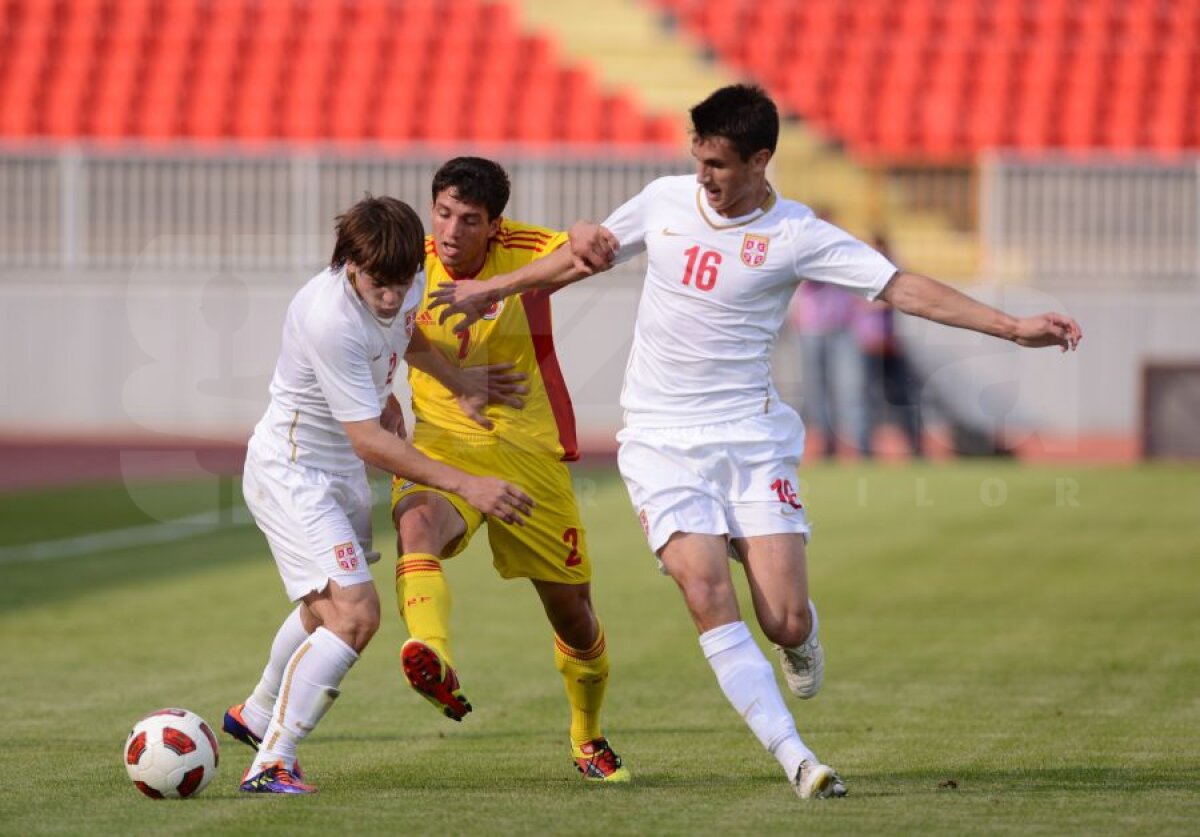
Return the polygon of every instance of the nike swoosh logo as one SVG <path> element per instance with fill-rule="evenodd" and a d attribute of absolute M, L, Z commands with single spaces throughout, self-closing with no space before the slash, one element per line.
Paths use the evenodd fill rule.
<path fill-rule="evenodd" d="M 379 360 L 382 356 L 384 352 L 382 349 L 381 352 L 372 358 L 371 357 L 372 362 Z"/>
<path fill-rule="evenodd" d="M 682 236 L 686 234 L 678 232 L 673 231 L 666 227 L 664 227 L 661 233 L 665 236 Z"/>

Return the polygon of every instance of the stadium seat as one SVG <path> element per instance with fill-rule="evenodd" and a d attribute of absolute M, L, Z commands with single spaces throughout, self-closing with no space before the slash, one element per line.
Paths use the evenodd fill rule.
<path fill-rule="evenodd" d="M 1138 99 L 1154 99 L 1160 89 L 1192 91 L 1195 44 L 1200 42 L 1200 2 L 1145 0 L 966 0 L 946 3 L 939 0 L 813 0 L 801 4 L 776 0 L 658 0 L 661 7 L 672 10 L 723 59 L 769 86 L 785 108 L 844 141 L 852 152 L 873 156 L 889 154 L 916 159 L 971 153 L 990 146 L 1011 144 L 1040 149 L 1061 142 L 1072 148 L 1125 147 L 1145 139 Z M 918 103 L 911 128 L 863 117 L 863 109 L 885 109 L 891 99 Z M 1160 143 L 1180 134 L 1175 120 L 1156 128 Z M 862 109 L 839 98 L 856 95 L 871 106 Z M 770 26 L 787 36 L 759 34 Z"/>
<path fill-rule="evenodd" d="M 0 131 L 11 137 L 50 132 L 57 136 L 296 139 L 454 139 L 674 144 L 673 131 L 627 98 L 598 86 L 591 69 L 573 69 L 545 35 L 522 33 L 513 3 L 494 0 L 32 0 L 0 2 Z M 917 159 L 966 153 L 1009 141 L 1031 149 L 1061 142 L 1070 147 L 1194 147 L 1200 20 L 1200 0 L 904 0 L 652 0 L 723 60 L 774 91 L 784 112 L 803 117 L 859 154 Z M 905 114 L 906 126 L 871 118 L 883 111 Z M 576 96 L 547 90 L 561 79 Z M 1188 113 L 1167 116 L 1158 99 Z M 391 92 L 397 82 L 417 86 L 417 91 Z M 444 102 L 446 107 L 424 109 L 412 102 Z M 891 99 L 914 105 L 890 108 Z"/>

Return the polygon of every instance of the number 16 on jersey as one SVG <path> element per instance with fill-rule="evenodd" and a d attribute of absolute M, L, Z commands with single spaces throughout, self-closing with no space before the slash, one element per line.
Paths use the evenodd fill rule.
<path fill-rule="evenodd" d="M 683 251 L 688 258 L 681 284 L 687 285 L 694 285 L 698 290 L 706 292 L 711 291 L 716 285 L 718 269 L 723 258 L 719 252 L 711 250 L 703 250 L 697 245 Z"/>

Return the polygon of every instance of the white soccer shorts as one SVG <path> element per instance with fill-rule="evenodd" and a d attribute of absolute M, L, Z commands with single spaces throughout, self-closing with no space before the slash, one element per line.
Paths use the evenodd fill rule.
<path fill-rule="evenodd" d="M 803 423 L 791 408 L 779 403 L 767 413 L 733 421 L 681 428 L 627 427 L 619 433 L 619 469 L 653 552 L 657 554 L 675 532 L 720 535 L 736 538 L 794 533 L 810 537 L 810 524 L 797 493 L 797 470 L 803 451 L 805 433 Z"/>
<path fill-rule="evenodd" d="M 243 476 L 243 495 L 257 525 L 266 537 L 289 599 L 297 601 L 309 593 L 323 591 L 332 579 L 342 587 L 374 581 L 367 565 L 366 554 L 372 547 L 371 522 L 372 495 L 364 469 L 355 474 L 337 474 L 298 465 L 257 445 L 253 439 L 248 447 Z"/>

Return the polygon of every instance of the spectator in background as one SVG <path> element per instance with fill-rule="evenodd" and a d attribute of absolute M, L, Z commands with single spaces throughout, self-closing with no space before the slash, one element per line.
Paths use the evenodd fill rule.
<path fill-rule="evenodd" d="M 792 299 L 789 309 L 789 322 L 801 342 L 803 385 L 803 411 L 807 423 L 821 428 L 823 458 L 829 459 L 836 455 L 838 438 L 851 439 L 860 449 L 869 450 L 870 425 L 865 401 L 864 363 L 854 331 L 855 322 L 861 303 L 860 297 L 831 283 L 803 282 Z M 832 222 L 828 209 L 820 209 L 815 212 L 822 220 Z"/>
<path fill-rule="evenodd" d="M 895 332 L 895 309 L 886 303 L 861 301 L 855 296 L 858 306 L 854 319 L 854 330 L 862 360 L 862 403 L 864 416 L 857 441 L 861 455 L 867 458 L 873 457 L 872 434 L 875 426 L 890 417 L 904 433 L 911 455 L 915 458 L 924 457 L 920 411 L 920 388 L 911 366 L 907 361 Z M 873 236 L 872 247 L 894 262 L 888 241 L 884 235 L 878 233 Z"/>

